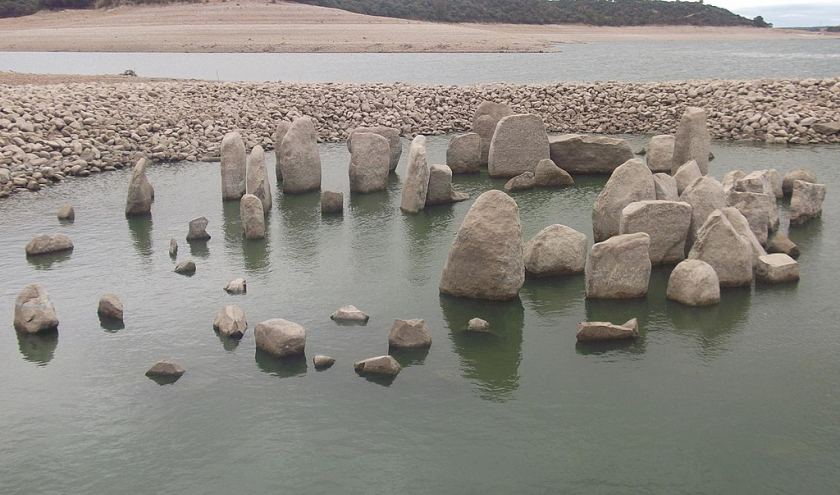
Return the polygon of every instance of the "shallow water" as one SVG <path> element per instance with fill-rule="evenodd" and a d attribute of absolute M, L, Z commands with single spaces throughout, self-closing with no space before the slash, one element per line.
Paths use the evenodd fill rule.
<path fill-rule="evenodd" d="M 738 493 L 831 493 L 840 482 L 840 375 L 836 260 L 840 254 L 839 146 L 791 147 L 714 142 L 710 171 L 720 178 L 728 169 L 811 168 L 829 189 L 823 217 L 789 233 L 801 248 L 801 282 L 791 285 L 724 290 L 720 305 L 690 309 L 665 300 L 668 268 L 655 269 L 647 299 L 626 301 L 584 301 L 582 276 L 526 282 L 519 301 L 500 303 L 440 297 L 437 286 L 453 237 L 473 200 L 405 216 L 398 208 L 407 150 L 387 192 L 348 197 L 348 152 L 342 143 L 321 145 L 325 188 L 345 191 L 344 217 L 320 217 L 317 194 L 288 197 L 276 193 L 266 241 L 243 241 L 236 203 L 221 203 L 218 163 L 155 165 L 148 174 L 157 191 L 152 220 L 126 220 L 123 213 L 128 171 L 112 172 L 0 201 L 0 269 L 4 275 L 0 297 L 0 373 L 3 379 L 0 425 L 0 490 L 3 494 L 220 493 L 362 493 Z M 576 187 L 516 193 L 526 240 L 551 223 L 564 223 L 591 236 L 590 208 L 606 178 L 579 177 Z M 354 360 L 387 353 L 387 334 L 394 318 L 426 318 L 434 340 L 429 352 L 397 355 L 405 369 L 391 384 L 365 380 L 351 370 Z M 14 298 L 25 285 L 37 281 L 49 289 L 61 323 L 57 341 L 19 337 L 12 327 Z M 253 325 L 275 316 L 298 322 L 307 329 L 307 361 L 282 363 L 255 352 Z M 575 343 L 575 326 L 582 320 L 624 321 L 638 316 L 642 335 L 634 343 L 582 346 Z M 23 245 L 38 232 L 67 232 L 77 246 L 71 255 L 27 262 Z M 228 302 L 242 306 L 250 328 L 240 342 L 221 340 L 211 327 L 216 311 Z M 125 304 L 125 328 L 101 324 L 95 311 L 99 296 L 113 290 Z M 188 370 L 176 384 L 161 386 L 142 375 L 158 359 L 172 359 Z M 348 302 L 372 315 L 367 326 L 339 326 L 328 318 L 335 309 Z M 504 183 L 485 174 L 455 177 L 456 187 L 474 196 Z M 167 252 L 170 236 L 180 242 L 179 260 L 194 259 L 199 269 L 193 277 L 176 275 Z M 207 216 L 212 240 L 191 246 L 184 240 L 189 219 Z M 470 336 L 462 331 L 475 315 L 491 322 L 495 336 Z M 429 163 L 444 161 L 446 137 L 429 137 Z M 60 225 L 54 213 L 66 201 L 76 205 L 76 223 Z M 228 280 L 245 276 L 249 293 L 234 297 L 222 291 Z M 316 353 L 336 357 L 335 367 L 317 373 L 310 363 Z M 783 230 L 787 230 L 786 202 L 781 202 Z"/>

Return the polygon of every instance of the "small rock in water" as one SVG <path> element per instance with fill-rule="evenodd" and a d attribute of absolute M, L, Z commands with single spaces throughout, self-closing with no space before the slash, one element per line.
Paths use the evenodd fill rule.
<path fill-rule="evenodd" d="M 112 318 L 121 321 L 123 320 L 123 305 L 117 296 L 112 293 L 106 293 L 100 299 L 98 307 L 98 313 L 100 316 Z"/>
<path fill-rule="evenodd" d="M 767 283 L 775 284 L 795 281 L 799 280 L 799 267 L 798 262 L 786 254 L 780 253 L 777 253 L 760 256 L 756 271 L 756 276 L 757 280 Z"/>
<path fill-rule="evenodd" d="M 74 221 L 75 215 L 74 207 L 70 204 L 66 204 L 61 206 L 58 210 L 57 216 L 59 220 L 70 221 Z"/>
<path fill-rule="evenodd" d="M 214 319 L 213 328 L 221 334 L 230 338 L 239 339 L 243 336 L 247 328 L 247 324 L 244 312 L 239 306 L 233 305 L 225 305 L 219 312 Z"/>
<path fill-rule="evenodd" d="M 790 225 L 800 225 L 811 219 L 821 216 L 823 203 L 826 193 L 826 185 L 822 184 L 816 184 L 799 180 L 795 180 L 790 205 Z"/>
<path fill-rule="evenodd" d="M 206 232 L 206 228 L 209 222 L 204 216 L 189 221 L 189 231 L 186 237 L 187 241 L 196 240 L 208 240 L 212 237 Z"/>
<path fill-rule="evenodd" d="M 173 257 L 173 259 L 177 257 L 178 247 L 177 240 L 176 242 L 175 238 L 171 238 L 170 240 L 169 247 L 169 254 L 172 259 Z"/>
<path fill-rule="evenodd" d="M 610 340 L 621 339 L 631 339 L 639 336 L 638 321 L 634 318 L 621 325 L 617 325 L 607 322 L 582 322 L 578 324 L 576 335 L 578 341 Z"/>
<path fill-rule="evenodd" d="M 390 347 L 399 348 L 426 348 L 431 346 L 432 341 L 430 336 L 428 327 L 423 319 L 412 319 L 406 320 L 396 318 L 390 332 L 388 340 Z"/>
<path fill-rule="evenodd" d="M 184 369 L 178 365 L 169 361 L 159 361 L 146 371 L 145 375 L 151 378 L 165 378 L 177 380 L 179 378 L 185 373 Z"/>
<path fill-rule="evenodd" d="M 343 209 L 343 192 L 327 191 L 321 191 L 321 213 L 323 214 L 342 213 Z"/>
<path fill-rule="evenodd" d="M 718 276 L 713 267 L 704 261 L 696 260 L 683 260 L 675 267 L 670 276 L 667 288 L 666 298 L 689 306 L 703 306 L 720 302 L 720 285 Z"/>
<path fill-rule="evenodd" d="M 335 362 L 335 359 L 331 357 L 323 355 L 316 355 L 313 359 L 313 363 L 316 370 L 322 370 L 330 368 Z"/>
<path fill-rule="evenodd" d="M 14 326 L 17 331 L 32 334 L 57 330 L 59 322 L 52 302 L 46 289 L 38 283 L 33 283 L 22 290 L 15 300 L 14 319 Z"/>
<path fill-rule="evenodd" d="M 246 284 L 246 280 L 243 278 L 239 278 L 233 280 L 229 282 L 224 290 L 231 294 L 242 294 L 246 293 L 247 288 Z"/>
<path fill-rule="evenodd" d="M 257 348 L 277 357 L 282 357 L 303 354 L 305 350 L 306 338 L 306 330 L 300 325 L 280 318 L 276 318 L 260 322 L 255 328 L 254 332 Z"/>
<path fill-rule="evenodd" d="M 355 371 L 361 374 L 368 374 L 389 375 L 394 376 L 398 374 L 402 369 L 398 362 L 391 355 L 386 355 L 382 356 L 374 357 L 353 363 Z"/>
<path fill-rule="evenodd" d="M 190 260 L 186 260 L 188 261 L 183 261 L 177 264 L 174 271 L 179 274 L 193 274 L 196 270 L 196 266 L 194 262 Z"/>
<path fill-rule="evenodd" d="M 488 322 L 480 318 L 473 318 L 468 321 L 467 331 L 473 332 L 490 333 L 490 326 Z"/>
<path fill-rule="evenodd" d="M 536 185 L 536 180 L 535 175 L 532 171 L 527 171 L 510 179 L 504 186 L 504 190 L 507 192 L 513 192 L 523 190 L 533 189 Z"/>
<path fill-rule="evenodd" d="M 331 315 L 330 318 L 335 321 L 356 322 L 365 323 L 369 320 L 369 316 L 352 305 L 345 305 Z"/>
<path fill-rule="evenodd" d="M 38 235 L 29 242 L 26 247 L 26 254 L 29 256 L 34 256 L 59 252 L 73 250 L 74 246 L 71 240 L 67 235 L 60 233 L 56 233 L 51 236 L 44 234 Z"/>
<path fill-rule="evenodd" d="M 786 254 L 792 257 L 797 257 L 800 253 L 798 246 L 789 239 L 788 235 L 776 233 L 770 240 L 767 247 L 767 253 L 781 253 Z"/>

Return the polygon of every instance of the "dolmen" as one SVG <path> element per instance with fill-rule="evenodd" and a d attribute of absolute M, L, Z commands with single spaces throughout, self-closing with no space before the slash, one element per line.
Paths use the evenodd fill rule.
<path fill-rule="evenodd" d="M 284 121 L 279 124 L 275 133 L 276 177 L 278 181 L 282 181 L 282 189 L 285 194 L 296 194 L 319 190 L 321 186 L 322 168 L 317 142 L 317 134 L 313 120 L 309 117 L 300 117 L 289 123 Z"/>

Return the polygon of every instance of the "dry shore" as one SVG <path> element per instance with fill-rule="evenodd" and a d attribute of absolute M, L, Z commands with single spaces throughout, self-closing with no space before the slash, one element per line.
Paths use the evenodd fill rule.
<path fill-rule="evenodd" d="M 825 34 L 787 30 L 738 27 L 649 26 L 641 27 L 598 27 L 577 25 L 444 24 L 368 16 L 339 10 L 292 3 L 249 0 L 229 1 L 213 0 L 207 3 L 127 6 L 105 10 L 42 12 L 27 17 L 0 19 L 0 51 L 167 52 L 534 52 L 551 50 L 552 45 L 601 41 L 680 40 L 760 40 L 825 37 Z"/>

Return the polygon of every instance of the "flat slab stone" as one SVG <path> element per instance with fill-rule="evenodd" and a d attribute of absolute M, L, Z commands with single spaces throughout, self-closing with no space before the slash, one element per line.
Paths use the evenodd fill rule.
<path fill-rule="evenodd" d="M 786 254 L 780 253 L 761 255 L 756 270 L 756 277 L 760 282 L 775 284 L 795 281 L 799 280 L 799 263 Z"/>
<path fill-rule="evenodd" d="M 618 167 L 627 161 L 634 158 L 632 147 L 626 140 L 604 136 L 596 136 L 576 134 L 566 134 L 558 136 L 553 136 L 549 139 L 550 157 L 555 164 L 570 174 L 610 174 Z"/>
<path fill-rule="evenodd" d="M 638 321 L 634 318 L 621 325 L 617 325 L 607 322 L 582 322 L 578 324 L 576 335 L 577 341 L 595 341 L 638 338 L 639 334 Z"/>

